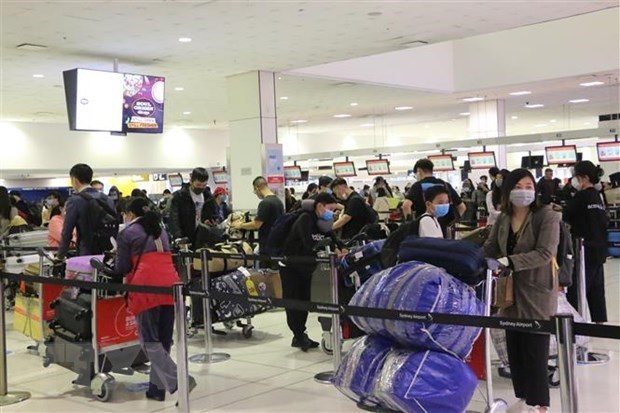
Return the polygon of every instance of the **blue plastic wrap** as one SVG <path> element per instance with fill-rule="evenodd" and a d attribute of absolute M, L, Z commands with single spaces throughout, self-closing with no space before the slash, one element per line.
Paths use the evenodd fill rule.
<path fill-rule="evenodd" d="M 383 271 L 375 275 L 358 290 L 349 304 L 353 306 L 423 312 L 432 312 L 448 314 L 483 315 L 485 305 L 476 297 L 473 289 L 450 275 L 443 269 L 419 262 L 408 262 Z M 403 346 L 442 351 L 461 358 L 467 357 L 471 351 L 473 343 L 480 333 L 480 328 L 409 321 L 386 320 L 377 318 L 351 317 L 358 327 L 369 334 L 377 334 L 394 340 Z"/>
<path fill-rule="evenodd" d="M 377 240 L 355 248 L 350 251 L 346 256 L 341 259 L 339 264 L 342 272 L 349 273 L 344 278 L 345 285 L 349 287 L 353 286 L 358 287 L 366 281 L 373 275 L 377 273 L 383 269 L 380 260 L 381 249 L 386 240 Z M 366 261 L 374 256 L 376 260 L 370 262 Z"/>
<path fill-rule="evenodd" d="M 427 413 L 461 413 L 465 411 L 472 397 L 477 385 L 477 379 L 471 369 L 462 361 L 447 354 L 430 351 L 413 352 L 401 350 L 394 350 L 386 357 L 381 374 L 376 383 L 374 395 L 382 405 L 390 409 L 410 413 L 416 412 Z"/>
<path fill-rule="evenodd" d="M 348 352 L 344 356 L 333 382 L 336 388 L 348 397 L 357 402 L 362 401 L 367 405 L 375 405 L 379 402 L 373 397 L 373 392 L 376 385 L 376 380 L 379 376 L 383 367 L 384 362 L 388 354 L 392 349 L 392 341 L 379 336 L 365 336 L 356 341 Z"/>

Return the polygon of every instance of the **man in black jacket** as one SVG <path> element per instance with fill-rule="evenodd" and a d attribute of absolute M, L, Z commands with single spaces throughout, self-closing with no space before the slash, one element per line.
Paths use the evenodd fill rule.
<path fill-rule="evenodd" d="M 332 231 L 333 219 L 333 211 L 337 205 L 337 200 L 330 194 L 323 192 L 318 195 L 314 202 L 308 200 L 301 206 L 304 210 L 294 223 L 284 245 L 283 255 L 296 257 L 301 256 L 313 257 L 317 255 L 314 249 L 315 245 L 326 238 L 331 238 L 340 245 Z M 284 298 L 306 301 L 310 301 L 311 293 L 312 276 L 316 268 L 316 263 L 307 264 L 293 263 L 288 263 L 280 269 L 281 274 Z M 317 348 L 319 343 L 310 339 L 306 333 L 307 311 L 286 310 L 287 322 L 288 326 L 294 335 L 291 346 L 298 348 L 305 352 L 312 348 Z"/>
<path fill-rule="evenodd" d="M 169 229 L 173 239 L 187 237 L 193 245 L 196 231 L 199 224 L 203 221 L 204 206 L 209 197 L 205 192 L 209 176 L 207 169 L 200 167 L 196 167 L 190 175 L 190 182 L 174 193 L 170 202 L 170 206 Z"/>

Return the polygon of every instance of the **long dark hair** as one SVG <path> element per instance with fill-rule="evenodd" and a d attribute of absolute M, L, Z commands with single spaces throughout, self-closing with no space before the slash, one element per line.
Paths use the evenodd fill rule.
<path fill-rule="evenodd" d="M 599 182 L 601 177 L 604 175 L 604 170 L 600 166 L 596 166 L 590 161 L 581 161 L 576 163 L 574 167 L 574 176 L 588 177 L 591 184 L 595 184 Z"/>
<path fill-rule="evenodd" d="M 502 212 L 512 216 L 514 209 L 510 200 L 510 193 L 516 186 L 519 181 L 524 178 L 528 178 L 532 180 L 534 188 L 536 184 L 536 180 L 529 170 L 521 168 L 512 171 L 504 180 L 502 186 Z M 536 199 L 530 206 L 531 211 L 534 212 L 540 208 L 540 205 Z"/>
<path fill-rule="evenodd" d="M 3 186 L 0 186 L 0 217 L 7 219 L 10 219 L 10 214 L 12 205 L 7 188 Z"/>
<path fill-rule="evenodd" d="M 501 205 L 502 203 L 502 188 L 507 178 L 510 173 L 511 172 L 506 169 L 502 169 L 502 170 L 496 173 L 496 178 L 497 180 L 497 175 L 501 175 L 502 177 L 502 187 L 498 187 L 496 183 L 493 189 L 492 196 L 492 200 L 493 206 Z"/>
<path fill-rule="evenodd" d="M 148 199 L 141 197 L 132 197 L 125 205 L 125 211 L 130 212 L 140 218 L 136 223 L 143 227 L 147 235 L 151 236 L 155 239 L 159 238 L 162 232 L 160 216 L 156 212 L 152 210 L 151 205 Z"/>

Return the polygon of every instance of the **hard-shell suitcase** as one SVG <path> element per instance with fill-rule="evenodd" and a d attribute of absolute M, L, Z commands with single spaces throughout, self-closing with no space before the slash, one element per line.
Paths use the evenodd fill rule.
<path fill-rule="evenodd" d="M 8 273 L 19 274 L 24 272 L 26 268 L 30 265 L 38 265 L 39 261 L 39 256 L 36 254 L 28 254 L 30 255 L 11 256 L 6 258 L 4 265 L 4 271 Z"/>
<path fill-rule="evenodd" d="M 50 323 L 50 327 L 54 330 L 60 327 L 73 335 L 76 340 L 88 340 L 92 338 L 92 332 L 91 319 L 92 315 L 91 306 L 92 295 L 88 294 L 81 294 L 75 299 L 60 297 L 51 304 L 55 314 L 54 320 Z"/>
<path fill-rule="evenodd" d="M 243 267 L 233 272 L 213 279 L 211 283 L 211 287 L 214 291 L 263 297 L 267 296 L 266 289 L 259 289 L 251 278 L 251 272 Z M 225 321 L 243 318 L 266 311 L 268 309 L 255 304 L 242 303 L 244 304 L 223 300 L 213 300 L 213 309 L 217 321 Z"/>
<path fill-rule="evenodd" d="M 484 255 L 483 249 L 471 242 L 460 240 L 454 240 L 435 238 L 422 238 L 415 236 L 409 236 L 401 243 L 398 255 L 399 262 L 417 261 L 427 263 L 444 269 L 451 275 L 463 282 L 470 285 L 478 284 L 481 280 L 486 268 L 486 261 Z"/>
<path fill-rule="evenodd" d="M 44 247 L 48 245 L 48 230 L 37 230 L 35 231 L 24 232 L 7 236 L 6 240 L 9 246 L 16 247 Z"/>

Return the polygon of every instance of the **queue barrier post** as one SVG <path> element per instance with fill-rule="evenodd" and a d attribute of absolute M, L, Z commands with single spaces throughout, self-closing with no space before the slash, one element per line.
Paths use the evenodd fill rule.
<path fill-rule="evenodd" d="M 575 379 L 575 362 L 576 356 L 575 351 L 573 327 L 573 318 L 571 314 L 559 314 L 554 317 L 555 331 L 558 347 L 558 361 L 560 376 L 560 384 L 562 412 L 569 413 L 576 413 L 578 410 L 578 401 L 576 384 Z"/>
<path fill-rule="evenodd" d="M 31 394 L 28 392 L 8 392 L 8 377 L 7 373 L 6 344 L 5 296 L 5 280 L 1 279 L 0 282 L 0 407 L 6 406 L 24 401 L 30 398 Z"/>
<path fill-rule="evenodd" d="M 177 371 L 178 405 L 179 411 L 183 413 L 189 413 L 190 409 L 189 400 L 189 379 L 187 353 L 187 338 L 186 334 L 187 322 L 185 315 L 186 311 L 185 300 L 183 293 L 184 283 L 175 283 L 173 286 L 173 293 L 175 312 L 176 343 L 177 359 Z"/>
<path fill-rule="evenodd" d="M 332 343 L 333 371 L 322 372 L 315 375 L 315 381 L 322 384 L 332 384 L 335 375 L 341 363 L 342 351 L 342 334 L 340 318 L 340 314 L 334 313 L 332 316 L 332 335 L 331 333 Z M 330 253 L 329 259 L 330 271 L 331 295 L 332 304 L 339 305 L 338 277 L 337 264 L 336 260 L 337 258 L 336 254 Z"/>
<path fill-rule="evenodd" d="M 203 314 L 205 341 L 205 353 L 193 355 L 189 359 L 191 362 L 199 364 L 211 364 L 225 361 L 231 358 L 229 353 L 219 353 L 213 352 L 212 321 L 210 290 L 210 276 L 208 266 L 209 257 L 207 249 L 202 249 L 201 254 L 202 289 L 207 293 L 205 298 L 203 300 Z"/>
<path fill-rule="evenodd" d="M 487 413 L 505 411 L 507 404 L 505 400 L 501 399 L 494 399 L 493 380 L 491 357 L 491 340 L 490 328 L 486 327 L 484 330 L 484 350 L 485 364 L 486 380 L 487 402 L 487 407 L 485 411 Z M 484 299 L 485 307 L 484 314 L 487 318 L 491 316 L 491 308 L 493 301 L 493 270 L 489 267 L 486 271 L 486 275 L 484 287 Z"/>

